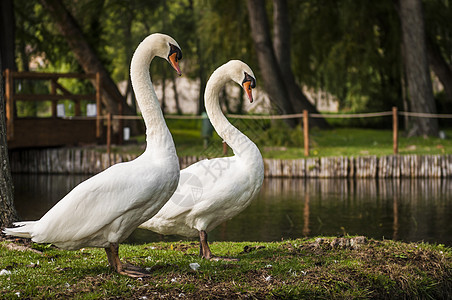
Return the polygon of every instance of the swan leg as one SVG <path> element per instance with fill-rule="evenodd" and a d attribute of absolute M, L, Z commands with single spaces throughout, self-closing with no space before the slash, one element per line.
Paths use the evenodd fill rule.
<path fill-rule="evenodd" d="M 201 257 L 206 259 L 211 260 L 211 259 L 216 261 L 220 260 L 227 261 L 239 261 L 239 259 L 234 258 L 222 257 L 214 256 L 212 253 L 208 244 L 207 238 L 207 234 L 204 230 L 200 230 L 202 231 L 199 231 L 200 245 L 200 255 Z"/>
<path fill-rule="evenodd" d="M 212 257 L 212 254 L 207 241 L 207 234 L 204 230 L 200 230 L 202 231 L 199 231 L 200 243 L 200 256 L 201 254 L 202 258 L 209 259 L 209 261 Z"/>
<path fill-rule="evenodd" d="M 110 265 L 117 273 L 131 277 L 136 278 L 149 276 L 149 273 L 142 269 L 138 267 L 128 264 L 122 264 L 119 257 L 119 243 L 111 243 L 109 247 L 105 249 L 107 255 L 108 261 Z"/>
<path fill-rule="evenodd" d="M 112 253 L 111 246 L 107 248 L 104 248 L 106 252 L 107 256 L 108 262 L 111 268 L 112 268 L 116 271 L 117 269 L 115 265 L 115 261 Z"/>

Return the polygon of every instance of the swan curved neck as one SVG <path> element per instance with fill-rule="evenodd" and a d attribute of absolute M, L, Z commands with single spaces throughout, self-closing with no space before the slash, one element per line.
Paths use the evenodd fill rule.
<path fill-rule="evenodd" d="M 244 158 L 252 158 L 257 156 L 260 157 L 260 153 L 256 145 L 244 134 L 231 124 L 222 112 L 219 102 L 219 94 L 221 89 L 230 79 L 220 72 L 214 72 L 206 85 L 205 98 L 205 105 L 207 114 L 214 128 L 220 137 L 230 146 L 237 157 Z M 258 155 L 255 155 L 257 151 Z"/>
<path fill-rule="evenodd" d="M 160 151 L 176 153 L 174 142 L 165 122 L 161 108 L 152 83 L 149 71 L 150 64 L 155 55 L 151 44 L 146 45 L 143 41 L 138 47 L 133 56 L 131 63 L 131 80 L 137 102 L 142 114 L 146 128 L 146 136 L 147 146 L 146 151 L 151 151 L 156 152 Z"/>

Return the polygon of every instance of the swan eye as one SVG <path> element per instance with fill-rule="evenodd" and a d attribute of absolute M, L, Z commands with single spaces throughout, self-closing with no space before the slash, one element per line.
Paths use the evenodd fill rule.
<path fill-rule="evenodd" d="M 256 86 L 256 82 L 254 78 L 250 75 L 248 73 L 244 72 L 245 76 L 244 80 L 242 81 L 242 85 L 246 82 L 250 82 L 250 83 L 249 87 L 251 88 L 255 88 Z"/>
<path fill-rule="evenodd" d="M 176 46 L 170 43 L 169 42 L 170 47 L 170 51 L 168 57 L 169 57 L 175 53 L 176 53 L 176 61 L 181 60 L 182 58 L 182 53 L 180 49 Z"/>

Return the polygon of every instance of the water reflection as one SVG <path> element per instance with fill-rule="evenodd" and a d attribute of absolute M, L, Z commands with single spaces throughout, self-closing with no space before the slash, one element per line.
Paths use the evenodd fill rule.
<path fill-rule="evenodd" d="M 308 236 L 326 235 L 333 236 L 344 234 L 358 234 L 380 239 L 384 238 L 409 241 L 422 241 L 442 243 L 452 247 L 452 181 L 443 179 L 388 179 L 384 180 L 366 179 L 353 180 L 341 179 L 266 179 L 259 195 L 243 213 L 217 227 L 209 236 L 209 240 L 254 241 L 271 241 Z M 51 207 L 86 176 L 38 175 L 20 175 L 14 174 L 16 208 L 23 219 L 38 219 Z M 180 240 L 177 236 L 163 236 L 144 230 L 136 230 L 127 242 L 138 243 L 161 240 Z"/>

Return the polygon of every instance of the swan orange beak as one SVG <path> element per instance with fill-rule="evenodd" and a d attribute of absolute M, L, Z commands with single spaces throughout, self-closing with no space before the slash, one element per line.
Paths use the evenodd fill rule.
<path fill-rule="evenodd" d="M 253 98 L 251 85 L 251 81 L 247 81 L 243 83 L 243 87 L 246 92 L 247 95 L 250 102 L 251 103 L 253 102 Z"/>
<path fill-rule="evenodd" d="M 171 65 L 176 71 L 179 76 L 183 75 L 182 74 L 177 61 L 177 53 L 173 53 L 168 57 Z"/>

